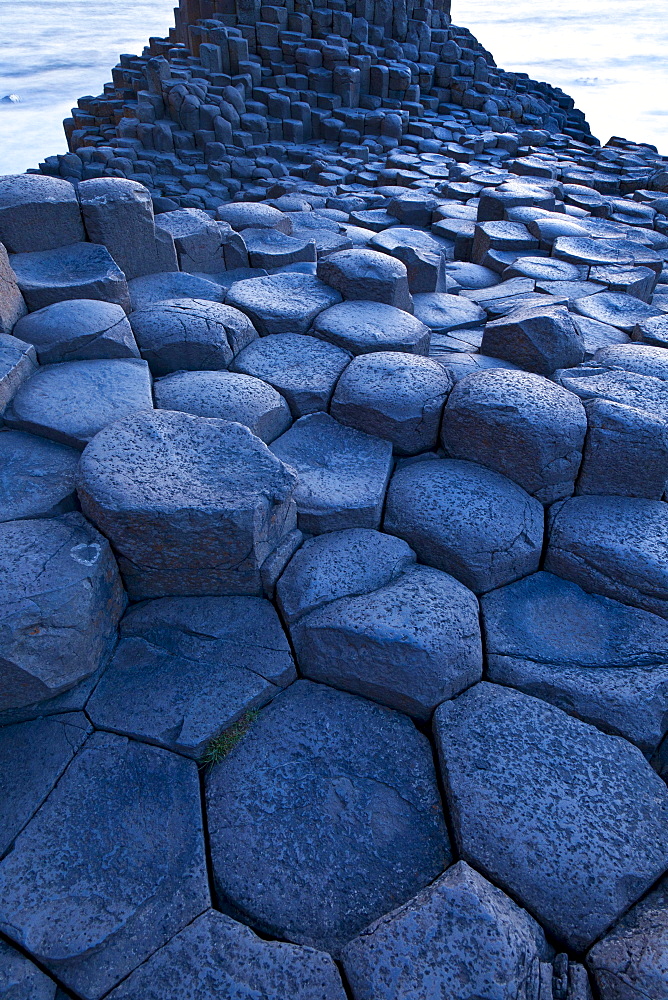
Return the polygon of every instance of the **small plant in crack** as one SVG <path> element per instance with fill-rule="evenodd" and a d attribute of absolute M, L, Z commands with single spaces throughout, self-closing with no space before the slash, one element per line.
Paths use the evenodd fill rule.
<path fill-rule="evenodd" d="M 234 724 L 218 736 L 211 740 L 199 759 L 200 766 L 204 768 L 211 768 L 225 758 L 230 752 L 244 737 L 259 714 L 259 710 L 255 709 L 248 711 Z"/>

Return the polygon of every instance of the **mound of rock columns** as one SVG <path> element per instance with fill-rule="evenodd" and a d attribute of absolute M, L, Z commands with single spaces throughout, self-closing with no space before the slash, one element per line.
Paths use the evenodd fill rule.
<path fill-rule="evenodd" d="M 602 148 L 567 94 L 520 74 L 505 73 L 466 29 L 452 25 L 447 1 L 293 0 L 261 6 L 249 0 L 181 0 L 169 38 L 152 38 L 141 56 L 123 55 L 102 95 L 82 98 L 65 125 L 70 151 L 0 184 L 0 1000 L 468 1000 L 666 1000 L 668 985 L 668 164 L 651 146 L 614 138 Z"/>

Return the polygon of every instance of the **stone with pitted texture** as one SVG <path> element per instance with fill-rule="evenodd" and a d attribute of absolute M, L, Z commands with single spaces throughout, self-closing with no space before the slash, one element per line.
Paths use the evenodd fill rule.
<path fill-rule="evenodd" d="M 236 282 L 228 291 L 224 301 L 247 314 L 261 335 L 289 333 L 306 333 L 319 313 L 341 301 L 341 294 L 312 275 L 293 273 L 280 273 L 273 276 L 262 277 Z"/>
<path fill-rule="evenodd" d="M 35 965 L 21 953 L 3 941 L 0 941 L 0 1000 L 57 1000 L 58 989 L 55 983 Z"/>
<path fill-rule="evenodd" d="M 0 180 L 0 240 L 10 254 L 47 250 L 81 242 L 84 238 L 83 223 L 75 189 L 71 184 L 57 178 L 28 174 L 3 176 Z"/>
<path fill-rule="evenodd" d="M 84 242 L 48 250 L 19 253 L 10 257 L 10 263 L 17 279 L 18 286 L 30 311 L 35 311 L 57 302 L 72 299 L 95 299 L 121 305 L 126 312 L 130 312 L 130 300 L 127 282 L 125 276 L 104 246 Z"/>
<path fill-rule="evenodd" d="M 340 293 L 345 300 L 353 300 L 376 301 L 408 311 L 412 311 L 412 302 L 408 284 L 407 270 L 405 264 L 382 253 L 368 249 L 351 249 L 332 254 L 318 263 L 318 277 Z"/>
<path fill-rule="evenodd" d="M 97 300 L 74 299 L 55 303 L 20 319 L 14 329 L 14 336 L 34 345 L 40 364 L 97 359 L 139 358 L 139 352 L 130 324 L 123 309 L 119 305 Z"/>
<path fill-rule="evenodd" d="M 420 320 L 406 311 L 384 303 L 361 301 L 357 300 L 340 303 L 320 313 L 314 322 L 313 331 L 314 335 L 356 355 L 381 351 L 402 352 L 420 355 L 428 355 L 431 336 L 429 328 Z"/>
<path fill-rule="evenodd" d="M 41 437 L 19 431 L 0 432 L 0 521 L 39 517 L 48 517 L 66 513 L 76 507 L 75 476 L 81 453 L 72 448 Z"/>
<path fill-rule="evenodd" d="M 9 335 L 13 333 L 16 323 L 27 313 L 27 307 L 17 283 L 16 277 L 10 265 L 6 248 L 0 242 L 0 335 Z"/>

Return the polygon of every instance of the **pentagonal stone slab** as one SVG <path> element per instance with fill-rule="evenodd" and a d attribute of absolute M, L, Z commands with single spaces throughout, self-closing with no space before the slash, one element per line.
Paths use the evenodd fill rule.
<path fill-rule="evenodd" d="M 589 592 L 599 593 L 668 618 L 668 565 L 666 558 L 668 543 L 668 506 L 660 501 L 616 496 L 580 496 L 567 501 L 551 512 L 545 570 L 575 582 Z"/>
<path fill-rule="evenodd" d="M 143 310 L 154 304 L 170 300 L 186 298 L 218 302 L 223 302 L 225 295 L 225 289 L 215 282 L 192 274 L 177 271 L 151 274 L 132 279 L 128 284 L 131 306 L 133 311 Z"/>
<path fill-rule="evenodd" d="M 134 415 L 103 430 L 86 449 L 79 468 L 78 490 L 83 510 L 114 543 L 127 588 L 134 599 L 183 594 L 261 594 L 260 566 L 283 537 L 295 527 L 295 506 L 292 499 L 296 478 L 255 435 L 239 424 L 169 411 L 153 411 Z"/>
<path fill-rule="evenodd" d="M 0 184 L 0 240 L 10 253 L 21 253 L 29 251 L 49 250 L 84 240 L 85 236 L 80 210 L 74 186 L 63 179 L 35 174 L 5 175 Z"/>
<path fill-rule="evenodd" d="M 226 369 L 233 357 L 257 338 L 257 332 L 246 315 L 228 306 L 201 299 L 174 299 L 149 306 L 131 313 L 130 322 L 142 355 L 155 375 L 162 375 L 181 370 L 197 371 Z"/>
<path fill-rule="evenodd" d="M 0 856 L 4 855 L 11 844 L 43 802 L 93 728 L 83 713 L 67 713 L 50 718 L 42 718 L 16 725 L 0 727 Z"/>
<path fill-rule="evenodd" d="M 258 996 L 277 997 L 291 996 L 296 1000 L 345 1000 L 345 993 L 336 967 L 330 956 L 323 952 L 282 942 L 262 940 L 247 927 L 214 910 L 209 910 L 177 935 L 109 995 L 109 1000 L 209 1000 L 211 996 L 233 997 L 237 1000 L 255 1000 Z"/>
<path fill-rule="evenodd" d="M 317 257 L 315 241 L 308 236 L 295 238 L 280 232 L 276 229 L 263 227 L 265 228 L 248 228 L 244 230 L 243 240 L 248 252 L 250 266 L 256 268 L 279 268 L 302 262 L 315 262 Z"/>
<path fill-rule="evenodd" d="M 605 400 L 647 411 L 665 419 L 668 414 L 668 383 L 664 379 L 619 368 L 598 367 L 592 364 L 562 371 L 555 374 L 555 378 L 566 388 L 580 396 L 584 400 Z"/>
<path fill-rule="evenodd" d="M 350 301 L 337 304 L 324 311 L 316 318 L 313 328 L 314 335 L 356 355 L 384 350 L 423 355 L 428 354 L 431 335 L 429 328 L 414 316 L 394 306 L 383 303 L 360 301 Z"/>
<path fill-rule="evenodd" d="M 504 476 L 473 463 L 450 460 L 429 460 L 407 465 L 395 472 L 389 488 L 383 529 L 406 540 L 422 561 L 451 574 L 476 593 L 483 593 L 538 570 L 543 536 L 543 509 L 538 501 Z"/>
<path fill-rule="evenodd" d="M 427 566 L 412 566 L 396 579 L 371 592 L 358 596 L 340 598 L 308 614 L 290 628 L 301 673 L 310 679 L 359 694 L 422 719 L 428 719 L 436 706 L 482 677 L 482 655 L 477 601 L 472 593 L 449 575 Z"/>
<path fill-rule="evenodd" d="M 37 369 L 37 359 L 34 345 L 26 343 L 8 334 L 0 334 L 0 411 L 4 409 L 22 383 L 32 375 Z"/>
<path fill-rule="evenodd" d="M 418 294 L 414 299 L 415 316 L 422 322 L 434 333 L 446 333 L 454 330 L 471 328 L 484 323 L 487 317 L 484 309 L 466 298 L 441 292 Z"/>
<path fill-rule="evenodd" d="M 107 541 L 76 512 L 47 520 L 18 520 L 0 524 L 0 547 L 3 557 L 0 567 L 0 710 L 19 707 L 60 694 L 94 672 L 106 661 L 115 641 L 117 623 L 124 606 L 124 598 L 117 567 Z"/>
<path fill-rule="evenodd" d="M 331 414 L 342 423 L 391 441 L 395 452 L 400 455 L 415 454 L 435 447 L 444 405 L 454 381 L 439 363 L 427 358 L 392 352 L 380 352 L 356 357 L 339 378 L 331 405 Z"/>
<path fill-rule="evenodd" d="M 0 941 L 0 997 L 4 1000 L 48 1000 L 56 1000 L 57 988 L 56 984 L 22 954 L 3 941 Z"/>
<path fill-rule="evenodd" d="M 481 601 L 485 630 L 488 677 L 495 682 L 515 687 L 555 705 L 604 730 L 627 738 L 647 753 L 655 749 L 668 727 L 665 710 L 668 693 L 668 623 L 658 616 L 582 590 L 579 586 L 543 571 L 484 596 Z"/>
<path fill-rule="evenodd" d="M 76 504 L 75 485 L 75 476 L 80 454 L 77 450 L 49 440 L 19 431 L 0 432 L 0 521 L 37 517 L 52 517 L 73 510 Z"/>
<path fill-rule="evenodd" d="M 86 708 L 95 726 L 141 739 L 199 759 L 209 741 L 239 720 L 247 710 L 263 706 L 296 676 L 288 643 L 272 604 L 256 597 L 205 597 L 201 598 L 165 598 L 133 607 L 121 624 L 121 639 L 110 664 Z"/>
<path fill-rule="evenodd" d="M 666 995 L 668 985 L 668 879 L 664 879 L 657 888 L 628 912 L 610 932 L 591 949 L 587 957 L 587 965 L 592 973 L 602 1000 L 625 1000 L 641 996 L 657 1000 Z"/>
<path fill-rule="evenodd" d="M 544 503 L 549 503 L 573 494 L 588 422 L 584 407 L 576 396 L 538 375 L 518 371 L 488 370 L 470 376 L 458 382 L 449 397 L 444 413 L 441 440 L 446 453 L 453 457 L 477 462 L 506 475 Z"/>
<path fill-rule="evenodd" d="M 405 264 L 375 250 L 355 248 L 332 254 L 321 260 L 318 265 L 318 277 L 340 293 L 345 300 L 368 300 L 381 302 L 411 312 L 412 302 L 409 290 L 407 270 Z"/>
<path fill-rule="evenodd" d="M 515 277 L 527 277 L 539 282 L 553 281 L 563 281 L 574 282 L 586 277 L 587 273 L 586 267 L 578 266 L 555 258 L 535 257 L 528 256 L 519 258 L 503 272 L 504 280 Z"/>
<path fill-rule="evenodd" d="M 483 682 L 436 710 L 435 729 L 452 822 L 463 858 L 521 902 L 551 933 L 573 950 L 584 950 L 655 882 L 668 866 L 668 790 L 637 748 L 617 737 L 608 736 L 552 706 L 511 689 Z"/>
<path fill-rule="evenodd" d="M 600 293 L 579 299 L 574 304 L 575 310 L 579 313 L 597 321 L 611 325 L 627 333 L 631 333 L 637 325 L 653 317 L 662 315 L 661 310 L 642 301 L 634 296 L 618 292 L 598 292 Z"/>
<path fill-rule="evenodd" d="M 295 273 L 285 273 L 237 282 L 228 291 L 225 301 L 248 315 L 261 335 L 287 333 L 306 333 L 317 315 L 325 309 L 341 301 L 341 295 L 314 276 Z"/>
<path fill-rule="evenodd" d="M 263 441 L 270 442 L 290 427 L 292 422 L 290 410 L 285 399 L 272 386 L 261 380 L 244 374 L 225 371 L 179 371 L 156 381 L 154 388 L 156 406 L 162 409 L 183 411 L 194 415 L 234 421 L 244 424 Z"/>
<path fill-rule="evenodd" d="M 406 717 L 352 695 L 300 680 L 264 709 L 243 740 L 206 777 L 206 800 L 216 890 L 254 926 L 270 934 L 339 954 L 341 947 L 374 919 L 407 900 L 437 876 L 449 862 L 450 851 L 439 803 L 429 744 Z"/>
<path fill-rule="evenodd" d="M 553 256 L 571 263 L 591 266 L 610 265 L 633 265 L 634 257 L 629 248 L 628 241 L 609 240 L 586 237 L 567 237 L 556 238 L 553 249 Z"/>
<path fill-rule="evenodd" d="M 269 384 L 284 396 L 295 418 L 311 413 L 327 409 L 338 378 L 350 360 L 350 354 L 331 344 L 325 343 L 313 337 L 290 333 L 266 336 L 255 342 L 240 353 L 231 365 L 232 370 L 252 376 Z"/>
<path fill-rule="evenodd" d="M 283 462 L 296 470 L 298 481 L 294 496 L 297 504 L 299 528 L 312 534 L 355 527 L 377 528 L 380 522 L 384 497 L 391 470 L 392 446 L 389 442 L 344 426 L 327 414 L 316 413 L 301 418 L 283 435 L 272 443 L 271 449 Z"/>
<path fill-rule="evenodd" d="M 486 325 L 481 347 L 481 353 L 507 360 L 526 370 L 548 376 L 557 369 L 578 364 L 584 359 L 585 351 L 583 338 L 573 322 L 567 309 L 556 305 L 534 308 L 530 306 L 514 309 L 509 315 L 490 322 Z"/>
<path fill-rule="evenodd" d="M 326 533 L 309 539 L 297 550 L 277 583 L 276 592 L 277 601 L 284 619 L 290 624 L 307 613 L 338 598 L 371 592 L 393 581 L 415 563 L 415 554 L 403 540 L 369 529 L 356 528 Z"/>
<path fill-rule="evenodd" d="M 14 335 L 35 345 L 39 362 L 43 364 L 90 359 L 139 358 L 139 351 L 126 315 L 121 306 L 115 303 L 83 299 L 74 299 L 56 303 L 32 313 L 20 320 L 14 330 Z"/>
<path fill-rule="evenodd" d="M 82 449 L 103 427 L 136 412 L 153 410 L 150 375 L 147 363 L 139 359 L 71 361 L 41 368 L 21 386 L 2 417 L 8 426 L 19 430 L 30 431 L 74 448 Z"/>
<path fill-rule="evenodd" d="M 96 733 L 89 738 L 47 800 L 17 840 L 13 850 L 0 865 L 0 928 L 81 997 L 97 1000 L 209 906 L 197 770 L 194 762 L 111 734 Z"/>
<path fill-rule="evenodd" d="M 424 1000 L 440 996 L 456 996 L 462 999 L 535 1000 L 539 994 L 541 959 L 549 957 L 549 949 L 541 928 L 526 912 L 461 860 L 435 882 L 402 907 L 376 921 L 343 950 L 343 964 L 355 1000 L 395 1000 L 399 995 Z M 396 993 L 400 981 L 402 994 Z"/>
<path fill-rule="evenodd" d="M 104 246 L 91 243 L 75 243 L 68 246 L 42 251 L 16 254 L 10 257 L 10 264 L 16 275 L 18 284 L 30 311 L 38 310 L 53 303 L 69 299 L 95 299 L 120 304 L 127 313 L 131 310 L 127 283 L 124 275 Z"/>

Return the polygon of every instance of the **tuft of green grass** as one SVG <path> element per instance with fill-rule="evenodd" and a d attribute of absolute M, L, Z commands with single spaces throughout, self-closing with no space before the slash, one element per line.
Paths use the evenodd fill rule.
<path fill-rule="evenodd" d="M 246 712 L 240 719 L 224 732 L 210 741 L 199 760 L 200 767 L 211 768 L 224 759 L 246 734 L 253 723 L 259 715 L 259 710 L 255 709 Z"/>

